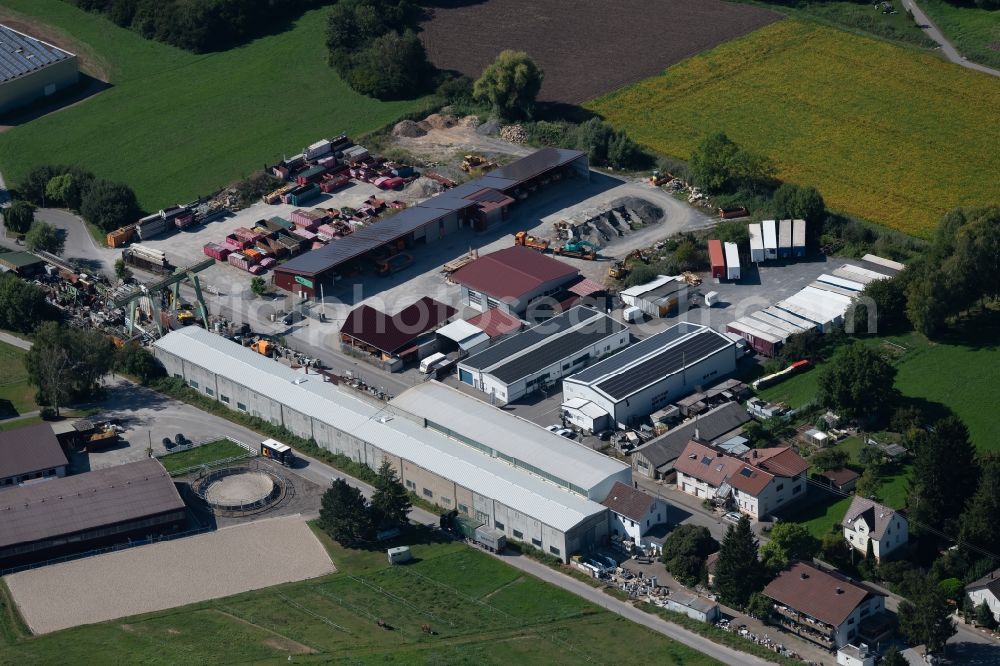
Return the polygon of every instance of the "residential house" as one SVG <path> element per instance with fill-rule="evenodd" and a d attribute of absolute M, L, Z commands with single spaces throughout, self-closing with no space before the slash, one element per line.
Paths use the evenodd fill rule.
<path fill-rule="evenodd" d="M 1000 622 L 1000 568 L 975 581 L 966 586 L 965 591 L 974 606 L 978 608 L 981 604 L 986 603 L 992 612 L 995 618 Z"/>
<path fill-rule="evenodd" d="M 908 543 L 908 522 L 902 515 L 893 509 L 866 498 L 855 496 L 843 520 L 844 537 L 851 546 L 862 553 L 867 553 L 869 540 L 872 544 L 874 556 L 878 560 L 888 556 Z"/>
<path fill-rule="evenodd" d="M 809 464 L 788 447 L 749 450 L 742 458 L 728 455 L 697 441 L 690 441 L 674 465 L 677 475 L 677 488 L 689 494 L 733 506 L 756 521 L 795 499 L 804 495 L 805 484 L 804 473 Z"/>
<path fill-rule="evenodd" d="M 667 505 L 665 501 L 641 490 L 618 481 L 614 485 L 608 495 L 601 503 L 609 509 L 610 533 L 625 538 L 630 538 L 637 545 L 645 549 L 650 549 L 660 552 L 661 544 L 644 538 L 651 529 L 667 521 Z"/>
<path fill-rule="evenodd" d="M 851 580 L 834 571 L 825 571 L 801 561 L 794 561 L 763 589 L 763 594 L 775 602 L 771 620 L 789 631 L 829 649 L 835 649 L 860 640 L 870 645 L 886 639 L 892 633 L 892 624 L 885 612 L 885 595 L 859 582 Z"/>

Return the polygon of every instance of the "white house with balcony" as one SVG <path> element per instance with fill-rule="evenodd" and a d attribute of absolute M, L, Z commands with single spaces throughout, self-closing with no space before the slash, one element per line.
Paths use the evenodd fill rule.
<path fill-rule="evenodd" d="M 893 509 L 866 498 L 855 496 L 842 522 L 844 537 L 851 547 L 867 555 L 869 541 L 872 545 L 872 551 L 877 561 L 889 556 L 908 543 L 908 522 L 903 516 Z"/>

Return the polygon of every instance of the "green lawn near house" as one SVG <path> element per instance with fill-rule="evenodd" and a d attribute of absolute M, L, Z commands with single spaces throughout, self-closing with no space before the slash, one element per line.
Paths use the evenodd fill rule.
<path fill-rule="evenodd" d="M 0 613 L 0 664 L 93 663 L 95 656 L 113 653 L 120 663 L 164 664 L 327 663 L 374 664 L 562 664 L 642 662 L 691 666 L 718 664 L 715 660 L 607 611 L 572 594 L 527 575 L 482 552 L 456 542 L 442 541 L 431 531 L 418 528 L 405 535 L 415 561 L 398 567 L 387 564 L 384 549 L 345 549 L 319 533 L 339 571 L 320 578 L 255 591 L 175 609 L 28 638 L 10 613 Z M 389 628 L 380 628 L 376 620 L 382 620 Z M 0 589 L 0 606 L 6 600 Z"/>
<path fill-rule="evenodd" d="M 344 133 L 352 135 L 376 129 L 426 104 L 425 100 L 382 102 L 354 93 L 328 65 L 324 36 L 327 7 L 305 13 L 286 30 L 224 52 L 196 55 L 143 37 L 93 13 L 83 11 L 62 0 L 5 0 L 0 11 L 26 25 L 40 22 L 83 48 L 88 59 L 110 79 L 111 87 L 84 101 L 0 133 L 0 169 L 9 183 L 14 184 L 34 165 L 41 163 L 67 163 L 83 165 L 101 177 L 128 183 L 135 189 L 141 205 L 149 211 L 195 199 L 321 139 Z"/>

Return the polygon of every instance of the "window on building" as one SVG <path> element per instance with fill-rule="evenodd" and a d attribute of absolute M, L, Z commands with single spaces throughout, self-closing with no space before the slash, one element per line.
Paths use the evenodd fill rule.
<path fill-rule="evenodd" d="M 550 553 L 557 556 L 561 556 L 560 549 L 559 549 L 553 546 L 550 546 L 549 549 Z"/>
<path fill-rule="evenodd" d="M 494 522 L 496 529 L 503 530 L 505 530 L 505 524 L 499 521 Z"/>
<path fill-rule="evenodd" d="M 200 387 L 199 386 L 198 382 L 192 379 L 193 380 L 189 380 L 189 385 L 193 388 L 197 389 Z"/>
<path fill-rule="evenodd" d="M 452 501 L 451 498 L 441 496 L 439 499 L 444 506 L 451 506 Z"/>
<path fill-rule="evenodd" d="M 426 488 L 422 488 L 422 492 L 425 497 L 432 498 L 433 496 L 433 492 Z"/>
<path fill-rule="evenodd" d="M 458 510 L 467 515 L 469 514 L 469 510 L 467 506 L 463 504 L 459 503 L 458 506 Z"/>
<path fill-rule="evenodd" d="M 210 388 L 206 387 L 205 389 L 205 393 L 209 396 L 213 396 L 214 398 L 214 390 Z"/>
<path fill-rule="evenodd" d="M 412 490 L 416 490 L 416 486 L 414 482 L 410 480 L 406 480 L 405 483 L 406 487 Z"/>
<path fill-rule="evenodd" d="M 244 403 L 238 402 L 237 401 L 237 406 L 238 410 L 245 412 L 247 411 L 247 407 Z"/>
<path fill-rule="evenodd" d="M 534 546 L 540 548 L 542 547 L 542 541 L 538 539 L 532 538 L 531 541 Z"/>
<path fill-rule="evenodd" d="M 220 394 L 220 399 L 223 403 L 228 404 L 230 403 L 230 398 L 227 396 Z"/>
<path fill-rule="evenodd" d="M 855 618 L 851 617 L 848 621 L 847 624 L 849 625 L 853 625 L 855 622 Z"/>
<path fill-rule="evenodd" d="M 802 486 L 800 485 L 793 487 L 792 492 L 794 494 L 800 493 Z"/>
<path fill-rule="evenodd" d="M 476 510 L 476 519 L 485 524 L 489 522 L 490 517 L 487 513 Z"/>
<path fill-rule="evenodd" d="M 784 486 L 783 484 L 779 484 L 776 488 L 776 491 L 779 492 L 783 490 Z"/>
<path fill-rule="evenodd" d="M 517 530 L 512 530 L 513 537 L 519 540 L 523 540 L 523 533 Z"/>
<path fill-rule="evenodd" d="M 178 373 L 174 373 L 174 377 L 176 378 L 183 379 L 183 378 L 182 374 Z"/>

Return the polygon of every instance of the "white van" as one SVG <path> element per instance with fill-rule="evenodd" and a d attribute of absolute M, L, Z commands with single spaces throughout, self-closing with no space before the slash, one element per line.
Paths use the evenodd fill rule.
<path fill-rule="evenodd" d="M 446 359 L 445 353 L 435 353 L 422 359 L 420 365 L 420 372 L 424 374 L 429 374 L 438 364 Z"/>

